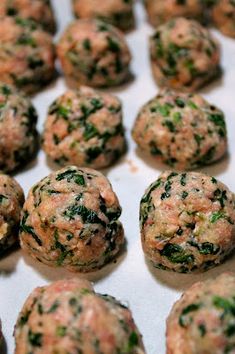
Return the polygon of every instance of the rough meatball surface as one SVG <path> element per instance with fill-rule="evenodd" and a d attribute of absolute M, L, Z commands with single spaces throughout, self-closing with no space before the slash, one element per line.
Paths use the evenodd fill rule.
<path fill-rule="evenodd" d="M 227 152 L 227 132 L 223 112 L 203 99 L 200 95 L 195 94 L 179 93 L 166 89 L 160 91 L 158 95 L 147 103 L 140 111 L 135 122 L 132 132 L 133 138 L 141 149 L 158 160 L 180 170 L 191 169 L 211 163 L 221 158 Z"/>
<path fill-rule="evenodd" d="M 96 294 L 88 281 L 79 279 L 69 279 L 55 282 L 47 286 L 36 288 L 27 299 L 19 315 L 15 330 L 16 349 L 14 354 L 27 354 L 32 352 L 36 354 L 59 354 L 66 353 L 113 354 L 117 353 L 124 354 L 145 354 L 141 336 L 135 324 L 130 310 L 124 305 L 111 296 Z"/>
<path fill-rule="evenodd" d="M 232 37 L 235 37 L 235 1 L 233 0 L 214 0 L 214 5 L 212 8 L 212 20 L 215 25 L 224 35 Z"/>
<path fill-rule="evenodd" d="M 70 166 L 53 173 L 43 179 L 31 189 L 24 205 L 22 216 L 20 238 L 22 248 L 38 260 L 50 266 L 62 266 L 73 271 L 87 272 L 100 268 L 114 257 L 120 250 L 124 242 L 123 228 L 118 219 L 121 213 L 121 209 L 116 195 L 106 177 L 95 170 Z"/>
<path fill-rule="evenodd" d="M 143 249 L 146 255 L 152 262 L 155 267 L 180 272 L 189 272 L 197 270 L 203 271 L 220 263 L 234 248 L 235 234 L 234 235 L 235 209 L 235 201 L 234 194 L 223 184 L 214 178 L 197 172 L 179 173 L 167 171 L 160 175 L 158 179 L 148 187 L 141 201 L 140 208 L 140 224 Z"/>
<path fill-rule="evenodd" d="M 202 282 L 196 283 L 183 294 L 180 300 L 176 302 L 167 320 L 167 354 L 186 354 L 203 353 L 214 354 L 235 353 L 235 338 L 234 329 L 235 323 L 234 318 L 235 296 L 235 278 L 233 274 L 225 273 L 215 278 Z"/>
<path fill-rule="evenodd" d="M 113 25 L 119 28 L 124 31 L 128 31 L 134 27 L 133 0 L 102 0 L 104 1 L 96 0 L 73 0 L 73 7 L 75 16 L 81 19 L 86 18 L 95 18 L 100 19 Z"/>
<path fill-rule="evenodd" d="M 191 92 L 200 88 L 220 74 L 220 50 L 217 42 L 208 30 L 195 21 L 182 18 L 173 19 L 157 28 L 154 34 L 150 39 L 150 52 L 153 75 L 158 85 L 170 87 L 174 89 L 187 91 Z"/>
<path fill-rule="evenodd" d="M 29 99 L 25 96 L 17 91 L 13 87 L 0 82 L 0 170 L 7 172 L 15 171 L 17 168 L 21 168 L 29 162 L 34 156 L 38 147 L 38 134 L 36 129 L 37 117 L 37 112 Z"/>
<path fill-rule="evenodd" d="M 49 32 L 54 33 L 56 29 L 56 25 L 54 16 L 50 0 L 1 0 L 0 5 L 0 17 L 7 16 L 17 16 L 26 19 L 31 19 L 38 23 L 42 26 L 44 30 Z"/>
<path fill-rule="evenodd" d="M 18 238 L 18 234 L 20 221 L 20 216 L 21 210 L 23 206 L 24 200 L 24 194 L 22 189 L 18 183 L 14 179 L 9 176 L 0 173 L 0 255 L 7 249 L 17 242 Z M 1 333 L 0 336 L 1 339 Z"/>
<path fill-rule="evenodd" d="M 99 169 L 111 165 L 118 157 L 124 153 L 126 145 L 124 135 L 124 130 L 122 122 L 122 109 L 121 102 L 115 97 L 107 93 L 100 93 L 87 87 L 82 87 L 77 91 L 68 91 L 60 97 L 50 106 L 48 116 L 45 125 L 43 137 L 43 147 L 47 155 L 56 162 L 62 165 L 66 165 L 87 166 Z"/>
<path fill-rule="evenodd" d="M 3 17 L 1 19 L 0 34 L 0 77 L 3 82 L 14 85 L 28 93 L 32 93 L 37 91 L 50 81 L 53 77 L 54 73 L 54 48 L 51 36 L 45 32 L 33 21 L 19 18 Z"/>
<path fill-rule="evenodd" d="M 187 0 L 183 1 L 175 0 L 145 0 L 145 3 L 149 21 L 153 26 L 158 26 L 164 23 L 173 18 L 180 17 L 193 18 L 199 20 L 201 20 L 203 16 L 203 5 L 201 0 Z"/>
<path fill-rule="evenodd" d="M 130 52 L 124 37 L 120 31 L 111 25 L 99 20 L 77 20 L 70 25 L 65 31 L 60 40 L 57 46 L 58 55 L 66 78 L 69 85 L 73 87 L 77 87 L 83 84 L 95 87 L 107 87 L 120 84 L 127 80 L 129 76 L 129 65 L 131 58 Z"/>

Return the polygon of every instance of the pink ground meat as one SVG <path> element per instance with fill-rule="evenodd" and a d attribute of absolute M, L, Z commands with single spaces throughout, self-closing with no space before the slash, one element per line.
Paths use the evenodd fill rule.
<path fill-rule="evenodd" d="M 152 262 L 155 267 L 185 273 L 195 271 L 203 271 L 215 266 L 224 260 L 224 258 L 233 251 L 235 238 L 234 226 L 235 220 L 235 203 L 234 194 L 222 183 L 213 177 L 197 172 L 180 173 L 168 171 L 162 173 L 156 181 L 149 186 L 142 199 L 140 205 L 140 226 L 143 250 L 146 256 Z"/>
<path fill-rule="evenodd" d="M 44 30 L 49 32 L 54 33 L 56 29 L 56 24 L 50 0 L 9 0 L 1 0 L 0 5 L 0 17 L 6 16 L 10 16 L 19 17 L 26 19 L 31 19 L 33 20 L 42 26 Z"/>
<path fill-rule="evenodd" d="M 127 31 L 133 28 L 134 24 L 133 4 L 133 0 L 101 0 L 103 1 L 97 0 L 73 0 L 73 8 L 75 16 L 80 19 L 87 18 L 95 18 L 103 20 L 119 28 L 124 31 Z"/>
<path fill-rule="evenodd" d="M 77 20 L 70 25 L 65 31 L 59 41 L 57 47 L 57 51 L 65 77 L 69 86 L 78 88 L 82 84 L 94 87 L 107 87 L 121 84 L 129 78 L 129 66 L 131 59 L 131 55 L 123 34 L 116 28 L 100 20 Z"/>
<path fill-rule="evenodd" d="M 142 107 L 133 126 L 132 135 L 141 150 L 152 156 L 155 160 L 163 162 L 179 170 L 192 169 L 209 164 L 220 159 L 227 152 L 227 130 L 223 112 L 215 106 L 208 102 L 199 95 L 175 92 L 168 89 L 162 89 L 156 97 L 151 100 Z"/>
<path fill-rule="evenodd" d="M 1 173 L 0 176 L 0 254 L 10 247 L 18 241 L 18 236 L 20 220 L 20 216 L 24 201 L 24 194 L 22 189 L 15 179 L 7 175 Z"/>
<path fill-rule="evenodd" d="M 215 25 L 224 35 L 229 36 L 234 38 L 235 36 L 235 4 L 234 0 L 218 0 L 220 1 L 215 1 L 215 3 L 211 10 L 212 20 Z"/>
<path fill-rule="evenodd" d="M 158 27 L 150 39 L 150 56 L 152 67 L 153 75 L 157 83 L 160 87 L 165 86 L 170 87 L 174 89 L 192 92 L 198 89 L 214 79 L 221 73 L 220 66 L 220 51 L 218 43 L 208 30 L 195 21 L 182 18 L 177 18 L 171 20 L 164 24 Z"/>
<path fill-rule="evenodd" d="M 12 84 L 21 89 L 27 93 L 34 93 L 50 82 L 54 75 L 54 64 L 55 56 L 52 38 L 49 34 L 45 32 L 33 21 L 16 17 L 3 17 L 1 20 L 0 35 L 0 76 L 2 81 L 8 84 Z"/>
<path fill-rule="evenodd" d="M 150 23 L 154 26 L 158 26 L 168 21 L 173 18 L 180 17 L 195 18 L 193 19 L 202 20 L 203 16 L 203 4 L 201 0 L 187 0 L 183 1 L 173 0 L 145 0 L 145 4 L 148 16 Z"/>
<path fill-rule="evenodd" d="M 16 349 L 14 354 L 27 354 L 32 352 L 35 354 L 62 354 L 66 353 L 113 354 L 123 353 L 128 354 L 145 354 L 141 336 L 135 324 L 129 309 L 124 305 L 111 296 L 96 294 L 88 280 L 77 279 L 64 280 L 58 281 L 47 286 L 36 288 L 28 298 L 25 303 L 22 310 L 19 315 L 15 330 Z"/>
<path fill-rule="evenodd" d="M 193 354 L 197 353 L 218 354 L 223 354 L 228 353 L 233 354 L 235 351 L 235 322 L 234 318 L 235 296 L 235 278 L 233 274 L 225 273 L 215 278 L 202 282 L 196 283 L 183 294 L 180 300 L 175 303 L 167 320 L 167 354 Z"/>
<path fill-rule="evenodd" d="M 82 87 L 76 91 L 68 91 L 53 102 L 49 109 L 49 112 L 45 124 L 43 136 L 43 148 L 48 156 L 54 161 L 62 165 L 66 165 L 87 166 L 98 169 L 106 167 L 112 164 L 125 152 L 126 146 L 122 121 L 122 106 L 120 100 L 108 93 L 100 93 L 88 87 Z"/>
<path fill-rule="evenodd" d="M 73 271 L 87 272 L 97 270 L 114 258 L 121 251 L 124 241 L 124 237 L 122 225 L 118 219 L 121 213 L 121 209 L 116 195 L 106 177 L 99 172 L 86 168 L 78 168 L 74 166 L 69 166 L 51 174 L 32 187 L 26 200 L 22 213 L 20 239 L 22 248 L 34 258 L 50 266 L 61 266 Z"/>
<path fill-rule="evenodd" d="M 38 149 L 38 133 L 36 129 L 36 125 L 38 116 L 36 111 L 30 100 L 24 95 L 11 86 L 0 82 L 0 161 L 0 170 L 7 172 L 12 172 L 23 167 L 33 159 Z"/>

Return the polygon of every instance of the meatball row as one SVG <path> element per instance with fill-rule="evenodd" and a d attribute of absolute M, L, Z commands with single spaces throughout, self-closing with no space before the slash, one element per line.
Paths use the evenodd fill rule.
<path fill-rule="evenodd" d="M 37 23 L 32 20 L 19 17 L 12 17 L 9 16 L 1 18 L 0 37 L 0 77 L 3 82 L 14 85 L 18 88 L 23 90 L 27 93 L 35 93 L 52 80 L 54 73 L 55 52 L 51 35 L 41 29 L 41 28 Z"/>
<path fill-rule="evenodd" d="M 154 157 L 157 161 L 161 161 L 179 170 L 196 168 L 217 161 L 227 153 L 227 130 L 223 112 L 203 99 L 200 95 L 175 92 L 168 89 L 160 90 L 158 95 L 141 108 L 133 127 L 132 135 L 141 150 Z M 122 108 L 121 103 L 116 97 L 106 93 L 100 93 L 88 87 L 82 87 L 76 91 L 69 90 L 50 105 L 42 139 L 42 146 L 49 158 L 63 166 L 69 165 L 86 166 L 98 169 L 112 165 L 125 151 L 126 145 L 122 120 Z M 10 86 L 5 84 L 0 84 L 1 117 L 0 168 L 6 172 L 13 172 L 31 160 L 37 151 L 38 145 L 38 134 L 36 129 L 37 113 L 29 100 Z"/>
<path fill-rule="evenodd" d="M 87 14 L 69 25 L 62 35 L 57 45 L 57 52 L 66 81 L 72 88 L 77 88 L 81 85 L 89 85 L 93 87 L 108 87 L 120 85 L 130 79 L 130 68 L 131 54 L 123 34 L 114 26 L 102 20 L 98 16 L 91 16 Z M 154 34 L 150 39 L 150 58 L 154 77 L 158 85 L 191 92 L 196 90 L 213 80 L 221 74 L 220 59 L 220 48 L 215 38 L 200 24 L 194 20 L 182 17 L 170 18 L 167 22 L 158 26 Z M 53 79 L 54 73 L 55 50 L 50 35 L 42 30 L 33 19 L 15 16 L 4 16 L 1 21 L 0 42 L 1 46 L 0 57 L 1 77 L 4 82 L 13 84 L 28 93 L 34 93 Z M 79 0 L 77 4 L 81 11 L 87 6 L 95 9 L 94 5 L 86 1 L 84 6 Z M 212 7 L 217 20 L 217 13 L 221 13 L 220 2 Z M 220 26 L 226 31 L 229 25 L 222 20 Z M 130 2 L 125 1 L 120 5 L 127 6 L 132 6 Z M 230 13 L 227 9 L 225 16 L 230 19 Z M 192 8 L 198 4 L 193 3 Z"/>
<path fill-rule="evenodd" d="M 73 88 L 78 88 L 82 85 L 88 85 L 94 87 L 110 87 L 122 84 L 130 79 L 130 71 L 131 53 L 123 34 L 116 27 L 97 19 L 81 19 L 70 24 L 59 39 L 57 46 L 57 52 L 66 81 Z M 150 39 L 150 56 L 153 74 L 158 86 L 165 86 L 180 90 L 195 91 L 221 74 L 220 61 L 220 49 L 218 43 L 208 31 L 195 21 L 182 18 L 176 18 L 159 27 Z M 7 16 L 2 18 L 0 34 L 0 75 L 3 82 L 14 85 L 29 94 L 37 91 L 53 79 L 55 68 L 55 49 L 50 35 L 42 30 L 33 20 Z"/>
<path fill-rule="evenodd" d="M 82 84 L 88 84 L 91 86 L 98 87 L 119 85 L 128 79 L 129 75 L 129 64 L 131 59 L 131 55 L 123 34 L 116 28 L 100 20 L 79 20 L 71 24 L 65 31 L 58 43 L 57 47 L 57 51 L 67 82 L 73 86 L 78 87 Z M 51 35 L 46 32 L 32 19 L 15 16 L 6 16 L 1 18 L 0 41 L 0 77 L 3 82 L 14 85 L 29 94 L 37 92 L 55 77 L 55 49 Z"/>
<path fill-rule="evenodd" d="M 107 179 L 101 173 L 91 169 L 69 166 L 47 176 L 31 188 L 23 208 L 20 227 L 20 237 L 21 247 L 32 257 L 50 266 L 56 267 L 61 266 L 73 271 L 87 272 L 99 269 L 115 257 L 122 249 L 124 242 L 123 228 L 119 220 L 121 209 L 116 195 Z M 235 202 L 234 195 L 226 186 L 215 178 L 198 172 L 185 172 L 165 171 L 149 186 L 140 202 L 140 228 L 143 251 L 148 259 L 158 268 L 184 273 L 196 271 L 204 271 L 221 263 L 234 249 Z"/>
<path fill-rule="evenodd" d="M 0 170 L 1 170 L 7 173 L 14 172 L 30 162 L 37 152 L 39 139 L 36 127 L 38 116 L 36 111 L 30 100 L 23 94 L 19 92 L 12 86 L 0 82 L 0 158 Z"/>
<path fill-rule="evenodd" d="M 141 150 L 152 156 L 157 161 L 161 161 L 179 170 L 192 169 L 212 163 L 223 157 L 227 151 L 227 132 L 225 119 L 222 111 L 202 98 L 200 95 L 175 92 L 168 89 L 160 90 L 158 95 L 141 108 L 133 127 L 132 135 Z M 42 147 L 48 157 L 61 166 L 75 165 L 100 169 L 112 165 L 119 157 L 125 153 L 126 145 L 122 116 L 122 104 L 114 95 L 102 93 L 90 88 L 82 86 L 78 91 L 69 90 L 53 102 L 49 108 L 42 137 Z M 13 172 L 22 167 L 34 157 L 38 149 L 38 134 L 36 129 L 37 113 L 30 100 L 9 85 L 0 83 L 0 113 L 1 117 L 0 128 L 0 169 L 6 172 Z"/>

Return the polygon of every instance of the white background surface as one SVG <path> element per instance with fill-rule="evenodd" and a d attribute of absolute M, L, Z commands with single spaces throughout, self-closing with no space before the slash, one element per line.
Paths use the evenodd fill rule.
<path fill-rule="evenodd" d="M 117 263 L 106 267 L 101 271 L 89 275 L 88 278 L 94 282 L 96 291 L 110 294 L 129 304 L 136 322 L 143 336 L 147 354 L 165 354 L 165 320 L 173 304 L 179 297 L 183 290 L 196 281 L 217 275 L 226 270 L 233 270 L 235 263 L 235 255 L 229 259 L 222 265 L 201 275 L 191 275 L 177 274 L 155 269 L 146 262 L 141 248 L 138 223 L 139 203 L 140 199 L 148 185 L 158 177 L 161 168 L 150 161 L 142 159 L 142 155 L 138 152 L 130 136 L 130 131 L 137 113 L 141 106 L 159 91 L 151 76 L 148 55 L 148 37 L 152 30 L 146 22 L 144 10 L 141 4 L 137 3 L 135 8 L 137 19 L 137 29 L 126 36 L 133 56 L 132 69 L 135 79 L 129 85 L 110 91 L 115 94 L 123 101 L 124 109 L 124 123 L 126 128 L 129 148 L 128 153 L 118 164 L 104 172 L 110 180 L 123 208 L 121 219 L 124 225 L 127 242 L 127 252 L 120 257 Z M 4 353 L 12 354 L 14 350 L 13 329 L 18 314 L 26 298 L 34 288 L 58 279 L 78 275 L 59 269 L 49 268 L 31 259 L 19 250 L 11 253 L 0 260 L 0 315 L 3 325 L 3 332 L 7 347 Z M 231 39 L 226 38 L 214 31 L 215 35 L 220 41 L 222 45 L 222 64 L 224 71 L 223 78 L 201 92 L 206 98 L 223 109 L 226 115 L 229 137 L 229 156 L 218 163 L 202 170 L 217 177 L 235 191 L 235 64 L 235 42 Z M 36 160 L 22 172 L 15 176 L 24 189 L 26 194 L 32 185 L 48 174 L 51 170 L 46 161 L 45 154 L 41 150 Z M 56 97 L 64 92 L 65 86 L 63 79 L 59 79 L 47 89 L 35 97 L 33 101 L 39 113 L 39 130 L 41 131 L 48 107 Z M 56 10 L 56 14 L 59 20 L 59 33 L 72 18 L 69 0 L 53 0 Z"/>

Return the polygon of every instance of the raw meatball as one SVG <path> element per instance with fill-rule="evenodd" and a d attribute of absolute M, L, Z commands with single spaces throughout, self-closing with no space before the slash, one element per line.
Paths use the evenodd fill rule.
<path fill-rule="evenodd" d="M 213 2 L 215 3 L 212 9 L 212 19 L 217 28 L 224 34 L 231 37 L 235 37 L 235 1 L 233 0 L 218 0 Z"/>
<path fill-rule="evenodd" d="M 181 1 L 177 0 L 145 0 L 146 9 L 148 14 L 149 22 L 154 26 L 158 26 L 164 23 L 173 18 L 179 17 L 179 16 L 201 20 L 203 16 L 204 9 L 201 0 L 185 0 Z"/>
<path fill-rule="evenodd" d="M 203 28 L 200 24 L 193 20 L 183 18 L 173 19 L 161 26 L 159 26 L 154 34 L 150 39 L 150 50 L 152 69 L 155 80 L 159 86 L 165 86 L 180 90 L 184 90 L 190 92 L 198 89 L 216 77 L 220 72 L 220 50 L 217 42 L 207 29 Z"/>
<path fill-rule="evenodd" d="M 50 0 L 1 0 L 0 5 L 0 17 L 7 16 L 17 16 L 25 19 L 29 19 L 33 20 L 38 23 L 43 27 L 45 31 L 50 31 L 48 32 L 54 33 L 56 29 L 56 25 L 54 16 Z"/>
<path fill-rule="evenodd" d="M 54 49 L 51 36 L 37 27 L 36 23 L 32 21 L 18 18 L 5 17 L 1 18 L 0 35 L 0 75 L 1 81 L 14 85 L 28 93 L 32 93 L 37 91 L 51 80 L 54 74 Z"/>
<path fill-rule="evenodd" d="M 31 189 L 23 208 L 20 237 L 22 248 L 38 260 L 50 266 L 62 266 L 73 271 L 89 272 L 100 268 L 116 256 L 122 247 L 124 242 L 123 228 L 118 219 L 121 213 L 121 209 L 117 197 L 105 176 L 95 170 L 70 166 L 51 174 L 43 179 Z"/>
<path fill-rule="evenodd" d="M 0 170 L 7 172 L 15 171 L 17 168 L 21 168 L 33 159 L 38 147 L 38 134 L 36 128 L 37 118 L 37 114 L 30 100 L 25 96 L 18 92 L 12 87 L 2 83 L 0 83 L 0 157 Z"/>
<path fill-rule="evenodd" d="M 73 87 L 78 87 L 82 84 L 95 87 L 106 87 L 120 84 L 127 80 L 129 75 L 129 65 L 131 58 L 129 49 L 122 33 L 114 27 L 99 20 L 78 20 L 73 23 L 66 29 L 59 42 L 57 48 L 58 55 L 68 84 Z"/>
<path fill-rule="evenodd" d="M 106 295 L 96 294 L 88 281 L 80 279 L 71 279 L 69 280 L 62 280 L 55 282 L 50 285 L 36 288 L 27 299 L 19 315 L 14 334 L 15 335 L 16 347 L 15 354 L 26 354 L 30 353 L 39 354 L 85 353 L 94 354 L 100 353 L 105 354 L 145 354 L 141 336 L 135 324 L 130 310 L 124 305 L 111 296 Z"/>
<path fill-rule="evenodd" d="M 196 353 L 215 354 L 235 353 L 235 334 L 234 330 L 235 322 L 234 316 L 235 300 L 235 278 L 233 274 L 225 273 L 215 278 L 203 282 L 199 282 L 195 284 L 184 293 L 180 300 L 176 302 L 167 320 L 167 354 L 194 354 Z"/>
<path fill-rule="evenodd" d="M 152 261 L 155 267 L 180 272 L 188 272 L 196 270 L 203 271 L 220 263 L 235 247 L 235 230 L 234 226 L 235 218 L 235 198 L 233 193 L 223 184 L 212 177 L 197 172 L 179 173 L 167 171 L 160 175 L 158 179 L 148 188 L 141 201 L 140 208 L 140 224 L 143 250 L 148 258 Z"/>
<path fill-rule="evenodd" d="M 101 0 L 103 1 L 97 0 L 73 0 L 73 6 L 74 12 L 76 17 L 81 18 L 96 18 L 101 19 L 123 30 L 124 31 L 128 31 L 134 27 L 133 1 L 134 0 Z"/>
<path fill-rule="evenodd" d="M 214 106 L 210 104 L 200 96 L 196 94 L 178 93 L 164 89 L 141 109 L 136 120 L 132 133 L 134 139 L 141 149 L 151 155 L 158 160 L 163 162 L 180 170 L 191 169 L 211 163 L 219 159 L 226 153 L 227 147 L 227 132 L 223 112 Z"/>
<path fill-rule="evenodd" d="M 125 146 L 124 129 L 122 123 L 122 109 L 120 101 L 115 97 L 107 93 L 99 93 L 87 87 L 82 87 L 77 91 L 68 91 L 54 102 L 49 109 L 49 114 L 45 124 L 43 139 L 43 148 L 49 157 L 62 165 L 67 165 L 88 166 L 99 169 L 111 165 L 125 150 Z"/>
<path fill-rule="evenodd" d="M 18 235 L 20 220 L 20 216 L 21 210 L 23 206 L 24 200 L 24 194 L 22 189 L 18 183 L 14 179 L 9 176 L 0 173 L 0 254 L 1 254 L 15 243 L 18 241 Z"/>

